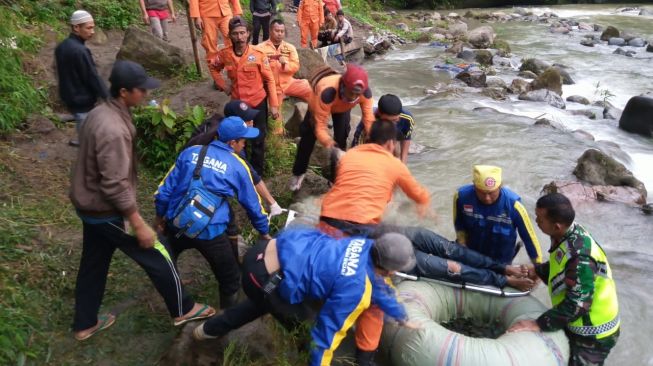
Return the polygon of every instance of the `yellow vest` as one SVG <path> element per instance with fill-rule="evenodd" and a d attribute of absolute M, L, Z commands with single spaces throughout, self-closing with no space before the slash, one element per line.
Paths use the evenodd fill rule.
<path fill-rule="evenodd" d="M 592 303 L 588 314 L 580 317 L 567 325 L 567 331 L 580 336 L 593 337 L 600 339 L 612 335 L 619 329 L 620 321 L 618 311 L 618 304 L 615 283 L 612 278 L 611 270 L 604 251 L 582 227 L 578 226 L 574 230 L 581 230 L 585 240 L 590 240 L 591 249 L 590 256 L 596 262 L 598 271 L 594 275 L 594 290 Z M 570 248 L 572 244 L 566 239 L 550 254 L 548 287 L 552 303 L 554 307 L 561 303 L 567 294 L 567 287 L 564 281 L 566 264 L 570 258 Z"/>

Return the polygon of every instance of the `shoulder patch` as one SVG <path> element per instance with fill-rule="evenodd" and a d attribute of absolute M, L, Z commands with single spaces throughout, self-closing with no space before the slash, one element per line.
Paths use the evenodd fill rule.
<path fill-rule="evenodd" d="M 367 88 L 363 93 L 364 97 L 368 99 L 372 98 L 372 93 L 370 88 Z"/>
<path fill-rule="evenodd" d="M 322 102 L 326 104 L 330 104 L 331 103 L 335 100 L 337 92 L 335 88 L 333 87 L 328 87 L 321 92 L 320 97 Z"/>

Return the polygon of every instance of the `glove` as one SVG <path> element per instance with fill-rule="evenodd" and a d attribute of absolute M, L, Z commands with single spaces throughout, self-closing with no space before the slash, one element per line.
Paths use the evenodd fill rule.
<path fill-rule="evenodd" d="M 277 202 L 274 202 L 274 203 L 270 205 L 270 211 L 269 218 L 279 215 L 287 210 L 280 207 Z"/>
<path fill-rule="evenodd" d="M 335 147 L 332 147 L 330 152 L 331 154 L 332 160 L 333 158 L 336 162 L 337 161 L 346 153 L 344 151 L 339 148 L 334 146 Z"/>

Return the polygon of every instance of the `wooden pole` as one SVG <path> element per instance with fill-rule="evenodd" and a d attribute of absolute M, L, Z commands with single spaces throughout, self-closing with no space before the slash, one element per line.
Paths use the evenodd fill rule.
<path fill-rule="evenodd" d="M 202 75 L 201 66 L 197 44 L 197 38 L 195 26 L 190 14 L 190 5 L 188 1 L 185 3 L 187 4 L 186 8 L 187 12 L 187 18 L 190 34 L 191 39 L 194 58 L 198 75 L 201 79 Z"/>

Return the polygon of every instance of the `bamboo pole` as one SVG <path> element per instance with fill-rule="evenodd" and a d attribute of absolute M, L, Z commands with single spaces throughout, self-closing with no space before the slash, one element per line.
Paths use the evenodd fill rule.
<path fill-rule="evenodd" d="M 202 76 L 201 66 L 197 44 L 197 38 L 195 26 L 190 14 L 190 5 L 188 1 L 186 2 L 187 18 L 190 34 L 191 39 L 194 58 L 197 71 L 199 77 L 201 78 Z"/>

